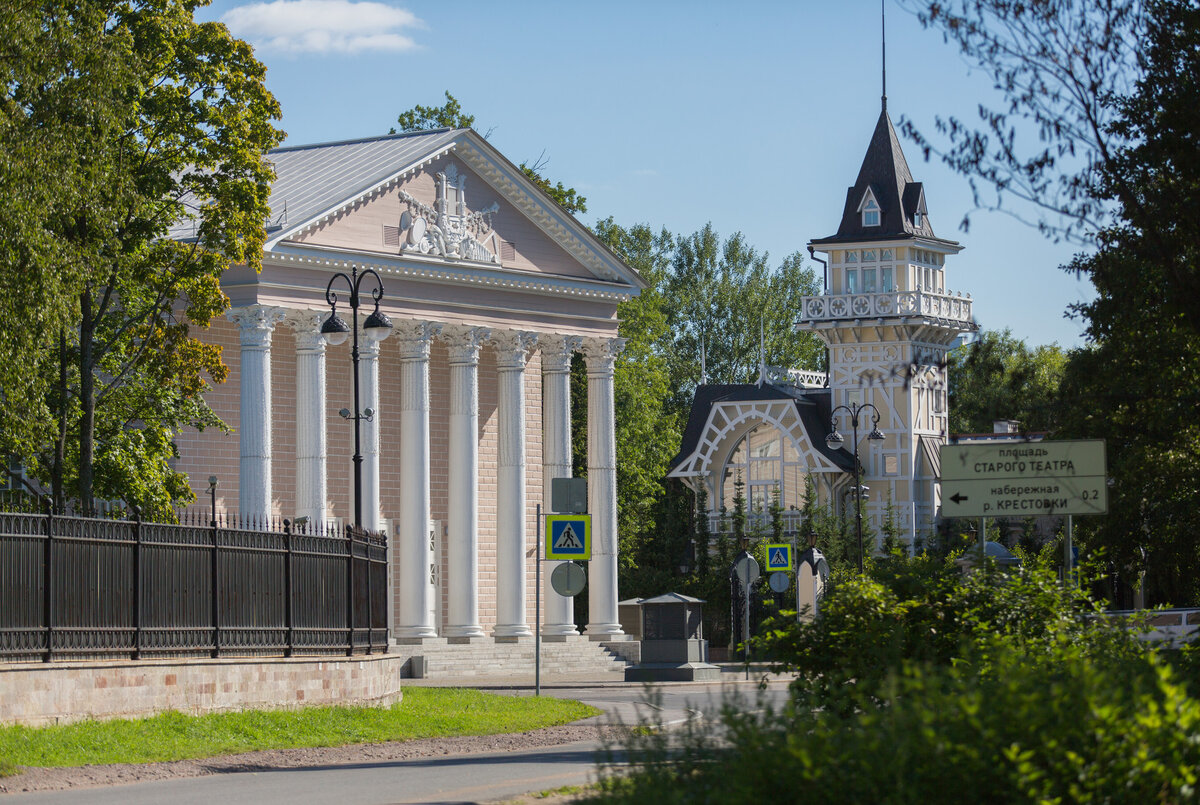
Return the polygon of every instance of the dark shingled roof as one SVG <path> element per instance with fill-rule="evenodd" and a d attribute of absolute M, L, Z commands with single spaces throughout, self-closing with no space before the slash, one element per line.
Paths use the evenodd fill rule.
<path fill-rule="evenodd" d="M 853 472 L 853 455 L 844 448 L 830 451 L 825 441 L 830 421 L 830 393 L 828 389 L 804 389 L 776 386 L 765 382 L 762 386 L 754 384 L 714 384 L 697 386 L 688 422 L 683 434 L 680 451 L 671 461 L 668 470 L 672 470 L 695 451 L 701 439 L 712 406 L 719 402 L 792 399 L 795 403 L 803 427 L 815 449 L 847 472 Z"/>
<path fill-rule="evenodd" d="M 914 181 L 888 113 L 885 108 L 881 113 L 854 185 L 848 189 L 842 219 L 836 235 L 812 241 L 813 245 L 880 240 L 892 240 L 919 237 L 939 241 L 931 228 L 925 206 L 922 183 Z M 860 206 L 869 187 L 881 210 L 881 222 L 879 226 L 863 227 Z M 922 212 L 921 227 L 913 226 L 915 212 Z"/>

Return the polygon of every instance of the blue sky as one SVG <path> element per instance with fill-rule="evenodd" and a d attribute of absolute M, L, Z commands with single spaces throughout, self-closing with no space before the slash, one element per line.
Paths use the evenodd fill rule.
<path fill-rule="evenodd" d="M 685 235 L 710 222 L 723 236 L 738 231 L 775 261 L 836 230 L 847 186 L 853 183 L 880 108 L 879 6 L 877 0 L 746 2 L 542 2 L 290 0 L 256 3 L 216 0 L 201 16 L 226 21 L 269 67 L 268 84 L 282 105 L 288 145 L 386 134 L 400 112 L 417 104 L 441 105 L 444 89 L 452 92 L 494 144 L 513 161 L 546 159 L 545 175 L 575 188 L 587 197 L 586 224 L 611 215 L 620 224 L 646 223 Z M 961 241 L 966 250 L 947 263 L 947 288 L 972 294 L 981 326 L 1011 331 L 1032 344 L 1079 345 L 1082 325 L 1063 316 L 1068 305 L 1091 297 L 1090 286 L 1059 270 L 1075 251 L 1000 213 L 975 212 L 968 233 L 958 224 L 973 205 L 967 181 L 921 155 L 907 140 L 904 149 L 916 180 L 924 182 L 931 221 L 938 236 Z M 931 133 L 936 115 L 974 119 L 979 103 L 996 101 L 988 76 L 970 67 L 941 36 L 888 2 L 888 108 L 897 125 L 904 116 Z"/>

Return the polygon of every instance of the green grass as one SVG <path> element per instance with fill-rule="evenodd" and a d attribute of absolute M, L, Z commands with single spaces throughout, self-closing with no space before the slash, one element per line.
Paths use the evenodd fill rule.
<path fill-rule="evenodd" d="M 404 691 L 403 701 L 391 707 L 315 707 L 296 710 L 252 711 L 192 717 L 173 712 L 138 720 L 87 721 L 66 725 L 35 728 L 16 726 L 0 727 L 0 776 L 5 766 L 75 766 L 89 764 L 137 763 L 176 760 L 267 749 L 332 746 L 438 737 L 516 732 L 564 724 L 597 714 L 598 710 L 578 702 L 545 697 L 520 697 L 483 693 L 475 690 L 415 687 Z"/>

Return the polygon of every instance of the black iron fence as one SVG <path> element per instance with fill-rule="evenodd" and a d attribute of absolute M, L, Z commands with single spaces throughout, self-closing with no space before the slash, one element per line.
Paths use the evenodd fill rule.
<path fill-rule="evenodd" d="M 136 519 L 110 519 L 28 513 L 0 513 L 0 660 L 45 660 L 124 656 L 135 658 L 178 656 L 355 654 L 387 651 L 387 540 L 381 535 L 351 529 L 313 533 L 292 529 L 286 519 L 279 527 L 205 521 L 177 524 L 143 523 Z"/>

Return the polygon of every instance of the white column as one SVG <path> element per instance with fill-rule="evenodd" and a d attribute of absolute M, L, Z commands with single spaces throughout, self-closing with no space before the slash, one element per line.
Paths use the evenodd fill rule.
<path fill-rule="evenodd" d="M 454 643 L 486 636 L 479 622 L 478 567 L 478 362 L 481 347 L 491 333 L 485 328 L 458 326 L 447 329 L 445 335 L 449 348 L 450 383 L 448 496 L 450 503 L 447 515 L 447 586 L 448 598 L 446 636 Z"/>
<path fill-rule="evenodd" d="M 573 352 L 581 347 L 582 339 L 571 336 L 552 335 L 540 337 L 542 361 L 543 450 L 543 509 L 548 512 L 551 499 L 551 480 L 572 476 L 570 381 L 570 366 Z M 543 583 L 544 613 L 543 636 L 577 635 L 574 623 L 573 598 L 559 595 L 551 584 L 551 572 L 563 562 L 545 562 Z"/>
<path fill-rule="evenodd" d="M 372 417 L 360 421 L 360 434 L 363 459 L 362 468 L 362 527 L 368 530 L 379 531 L 384 527 L 381 508 L 380 481 L 380 425 L 379 402 L 379 366 L 380 344 L 392 331 L 387 328 L 363 329 L 360 321 L 359 373 L 361 414 L 368 410 L 372 410 Z"/>
<path fill-rule="evenodd" d="M 227 311 L 227 317 L 240 327 L 240 382 L 239 440 L 240 448 L 239 475 L 239 517 L 247 521 L 265 521 L 272 513 L 271 443 L 272 410 L 270 346 L 274 327 L 283 317 L 283 309 L 257 305 Z"/>
<path fill-rule="evenodd" d="M 325 360 L 325 338 L 319 333 L 325 314 L 317 311 L 288 311 L 286 321 L 295 331 L 296 345 L 295 395 L 296 427 L 296 487 L 294 516 L 307 518 L 307 527 L 311 532 L 324 528 L 327 515 L 327 439 L 325 413 L 326 385 Z"/>
<path fill-rule="evenodd" d="M 493 337 L 497 349 L 498 401 L 497 536 L 497 618 L 494 635 L 497 639 L 512 639 L 533 636 L 527 622 L 526 599 L 526 523 L 525 406 L 524 382 L 527 357 L 536 344 L 537 337 L 535 333 L 508 331 Z"/>
<path fill-rule="evenodd" d="M 432 591 L 427 581 L 432 556 L 429 543 L 430 495 L 429 383 L 428 368 L 431 341 L 441 330 L 441 324 L 421 321 L 408 321 L 395 324 L 400 350 L 400 524 L 392 540 L 394 576 L 397 591 L 396 622 L 393 626 L 393 635 L 400 640 L 411 642 L 437 636 L 436 627 L 432 620 Z"/>
<path fill-rule="evenodd" d="M 589 623 L 585 631 L 594 640 L 610 640 L 623 634 L 618 615 L 617 557 L 618 549 L 614 388 L 613 383 L 615 358 L 626 342 L 622 338 L 587 339 L 583 348 L 587 363 L 588 387 L 588 503 L 592 521 L 592 558 L 589 564 Z"/>

